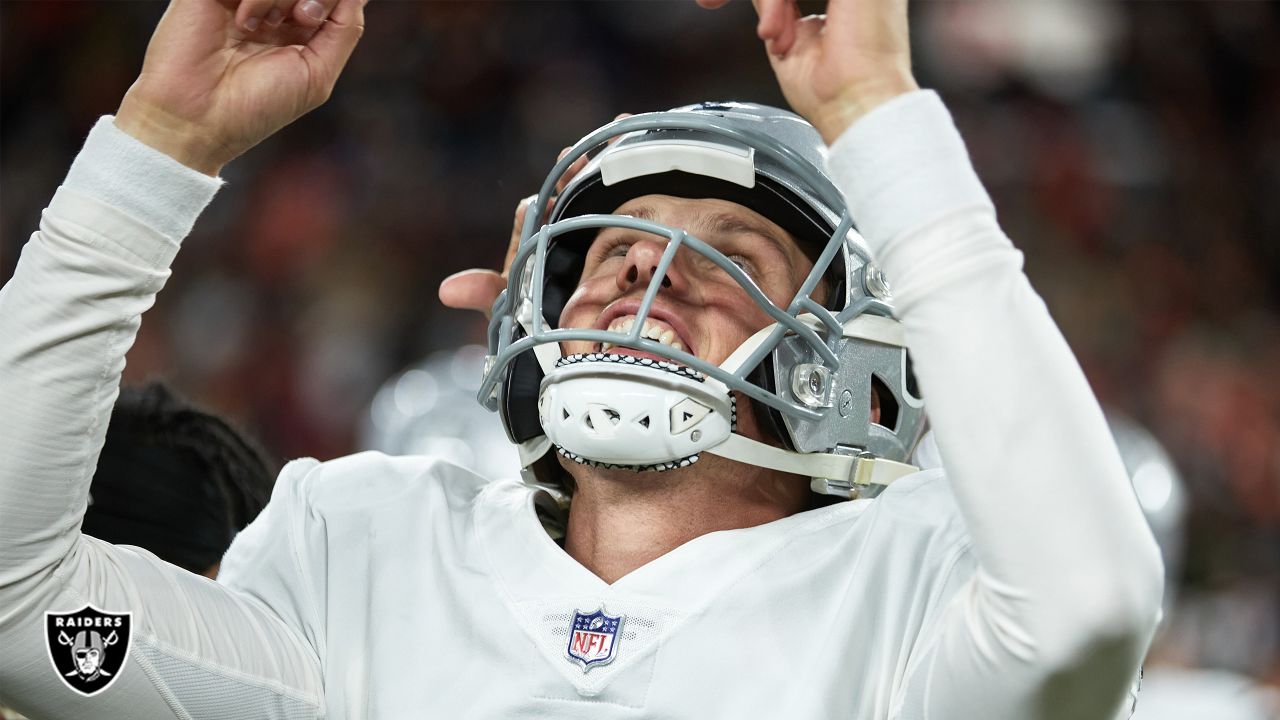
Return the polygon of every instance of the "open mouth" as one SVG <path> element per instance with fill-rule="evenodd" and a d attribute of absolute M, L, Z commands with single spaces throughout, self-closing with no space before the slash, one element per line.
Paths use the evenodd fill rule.
<path fill-rule="evenodd" d="M 670 323 L 652 315 L 645 319 L 641 337 L 677 350 L 696 354 L 687 339 Z M 669 359 L 653 353 L 608 342 L 597 345 L 596 351 L 602 352 L 663 360 Z M 635 329 L 636 315 L 628 314 L 615 316 L 604 330 L 627 335 Z"/>

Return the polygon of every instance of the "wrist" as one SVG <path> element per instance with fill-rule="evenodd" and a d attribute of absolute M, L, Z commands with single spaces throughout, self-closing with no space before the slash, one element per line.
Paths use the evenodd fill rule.
<path fill-rule="evenodd" d="M 875 82 L 849 88 L 821 106 L 813 114 L 812 122 L 829 146 L 857 121 L 876 108 L 897 97 L 921 89 L 909 70 L 895 77 L 879 79 Z"/>
<path fill-rule="evenodd" d="M 126 95 L 114 119 L 117 128 L 154 149 L 167 155 L 183 165 L 210 176 L 217 177 L 230 158 L 220 151 L 220 143 L 210 140 L 208 134 L 200 128 Z"/>

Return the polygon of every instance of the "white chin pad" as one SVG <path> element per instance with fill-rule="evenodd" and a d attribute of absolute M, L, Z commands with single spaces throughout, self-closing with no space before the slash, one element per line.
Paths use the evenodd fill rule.
<path fill-rule="evenodd" d="M 608 353 L 593 353 L 566 357 L 542 381 L 538 403 L 539 420 L 548 438 L 575 461 L 644 469 L 668 469 L 692 463 L 700 452 L 722 443 L 733 430 L 735 409 L 733 398 L 717 383 L 704 382 L 699 372 L 668 362 Z"/>

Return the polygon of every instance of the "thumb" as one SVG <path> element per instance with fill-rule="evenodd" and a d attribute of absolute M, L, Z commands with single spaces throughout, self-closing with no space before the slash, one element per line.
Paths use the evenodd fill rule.
<path fill-rule="evenodd" d="M 494 302 L 507 285 L 506 280 L 498 273 L 491 270 L 479 269 L 469 269 L 454 274 L 442 281 L 438 291 L 440 301 L 446 306 L 458 309 L 474 310 L 485 313 L 487 317 Z"/>

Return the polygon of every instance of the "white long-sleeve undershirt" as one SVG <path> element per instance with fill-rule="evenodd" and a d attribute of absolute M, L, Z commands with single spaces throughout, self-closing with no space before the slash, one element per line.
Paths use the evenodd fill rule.
<path fill-rule="evenodd" d="M 896 312 L 903 323 L 941 457 L 974 543 L 981 566 L 965 599 L 941 638 L 931 683 L 949 706 L 928 708 L 927 717 L 1027 717 L 993 711 L 993 693 L 1020 687 L 1041 697 L 1009 700 L 1008 708 L 1043 701 L 1047 718 L 1103 717 L 1130 682 L 1154 632 L 1163 580 L 1158 550 L 1133 495 L 1124 466 L 1081 368 L 1022 270 L 1022 256 L 998 227 L 993 206 L 972 168 L 962 141 L 936 93 L 919 91 L 892 100 L 858 121 L 830 149 L 829 165 L 877 261 L 892 284 Z M 1026 681 L 994 685 L 980 680 L 993 672 L 1026 674 Z"/>

